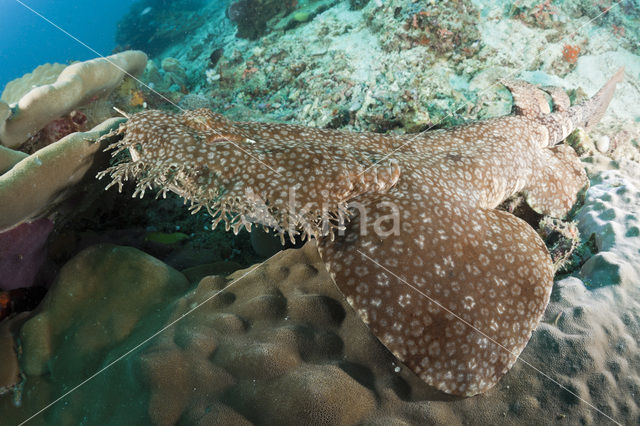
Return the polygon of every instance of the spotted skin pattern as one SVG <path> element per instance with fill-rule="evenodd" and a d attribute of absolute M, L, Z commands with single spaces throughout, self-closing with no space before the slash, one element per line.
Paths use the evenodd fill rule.
<path fill-rule="evenodd" d="M 575 203 L 578 191 L 589 182 L 573 149 L 559 143 L 577 126 L 588 126 L 603 114 L 624 71 L 620 70 L 595 96 L 583 104 L 571 107 L 559 92 L 550 90 L 551 98 L 559 103 L 551 111 L 541 90 L 525 83 L 504 82 L 514 93 L 514 115 L 421 134 L 397 136 L 309 128 L 296 125 L 231 121 L 209 110 L 195 110 L 176 115 L 160 111 L 146 111 L 134 115 L 119 131 L 125 137 L 110 147 L 117 153 L 126 149 L 132 158 L 100 173 L 113 177 L 111 185 L 135 178 L 138 196 L 154 186 L 183 196 L 196 209 L 205 207 L 217 223 L 222 222 L 235 231 L 256 223 L 274 228 L 282 235 L 315 237 L 320 253 L 338 287 L 379 340 L 424 381 L 445 393 L 469 396 L 489 390 L 514 364 L 544 312 L 553 284 L 553 264 L 543 241 L 525 221 L 495 208 L 507 198 L 521 191 L 534 211 L 562 218 Z"/>

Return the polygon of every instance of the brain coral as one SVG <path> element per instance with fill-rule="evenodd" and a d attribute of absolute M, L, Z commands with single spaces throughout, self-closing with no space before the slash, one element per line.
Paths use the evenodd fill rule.
<path fill-rule="evenodd" d="M 92 246 L 65 264 L 44 302 L 24 324 L 24 318 L 12 328 L 20 337 L 22 371 L 27 375 L 19 408 L 8 395 L 0 400 L 4 423 L 19 424 L 79 384 L 84 384 L 32 420 L 55 425 L 64 419 L 81 420 L 87 424 L 275 424 L 332 424 L 387 425 L 432 424 L 539 424 L 541 419 L 553 419 L 570 424 L 605 424 L 607 414 L 621 424 L 636 424 L 640 412 L 636 396 L 640 381 L 639 323 L 636 290 L 610 293 L 617 285 L 590 291 L 574 277 L 555 284 L 561 286 L 521 357 L 575 393 L 569 395 L 519 361 L 497 385 L 478 398 L 454 398 L 434 391 L 395 359 L 370 332 L 333 283 L 312 241 L 301 249 L 282 251 L 264 263 L 228 275 L 222 273 L 186 282 L 184 275 L 137 249 L 110 245 Z M 0 329 L 0 387 L 20 380 L 11 334 Z M 90 381 L 85 378 L 100 370 Z"/>

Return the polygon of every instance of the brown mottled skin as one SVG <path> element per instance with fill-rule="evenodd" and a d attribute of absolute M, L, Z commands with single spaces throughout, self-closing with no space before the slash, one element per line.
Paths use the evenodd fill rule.
<path fill-rule="evenodd" d="M 216 224 L 222 221 L 235 230 L 257 223 L 276 228 L 281 234 L 311 236 L 318 239 L 318 249 L 338 287 L 381 342 L 427 383 L 446 393 L 469 396 L 488 390 L 507 372 L 525 346 L 545 310 L 553 283 L 553 263 L 542 240 L 526 222 L 495 208 L 508 197 L 522 191 L 533 210 L 548 215 L 563 217 L 575 203 L 577 192 L 589 182 L 573 149 L 559 143 L 576 127 L 592 125 L 602 116 L 623 73 L 621 69 L 595 96 L 583 104 L 569 108 L 568 99 L 556 90 L 548 90 L 556 105 L 552 113 L 540 90 L 523 82 L 504 82 L 514 95 L 514 115 L 413 136 L 396 136 L 318 129 L 286 124 L 233 122 L 207 110 L 188 111 L 180 116 L 154 110 L 136 114 L 119 130 L 126 136 L 111 148 L 130 151 L 132 160 L 106 170 L 114 179 L 113 184 L 133 177 L 138 183 L 137 195 L 152 187 L 180 194 L 196 208 L 208 208 Z M 397 230 L 391 229 L 394 208 L 399 217 Z M 347 211 L 351 203 L 358 203 L 359 209 Z M 295 192 L 295 203 L 289 202 Z"/>

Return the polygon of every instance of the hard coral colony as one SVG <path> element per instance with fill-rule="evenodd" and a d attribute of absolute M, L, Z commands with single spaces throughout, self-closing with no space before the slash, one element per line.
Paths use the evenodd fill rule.
<path fill-rule="evenodd" d="M 134 115 L 117 132 L 125 137 L 110 146 L 116 153 L 127 150 L 132 158 L 105 170 L 100 176 L 111 175 L 114 185 L 133 178 L 137 183 L 136 196 L 154 187 L 183 196 L 195 209 L 206 208 L 217 223 L 222 222 L 235 231 L 257 224 L 274 228 L 282 235 L 316 237 L 321 256 L 346 299 L 384 345 L 427 383 L 446 393 L 469 396 L 489 390 L 513 365 L 545 311 L 553 283 L 554 265 L 542 240 L 526 222 L 496 207 L 508 197 L 523 190 L 529 205 L 540 214 L 562 217 L 573 207 L 578 191 L 587 184 L 586 175 L 574 151 L 561 143 L 576 126 L 590 127 L 601 118 L 623 73 L 621 69 L 592 99 L 570 108 L 567 96 L 558 90 L 548 90 L 555 105 L 552 113 L 541 90 L 521 82 L 506 82 L 514 97 L 514 115 L 413 136 L 394 136 L 312 128 L 294 125 L 231 121 L 206 109 L 188 111 L 180 115 L 148 110 Z M 392 216 L 398 218 L 397 228 L 384 226 Z"/>

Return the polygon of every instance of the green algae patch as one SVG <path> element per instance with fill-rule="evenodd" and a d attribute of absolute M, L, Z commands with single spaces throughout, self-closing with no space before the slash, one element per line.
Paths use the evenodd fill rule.
<path fill-rule="evenodd" d="M 297 22 L 301 23 L 309 21 L 311 17 L 310 13 L 305 11 L 301 11 L 293 14 L 292 18 Z"/>

